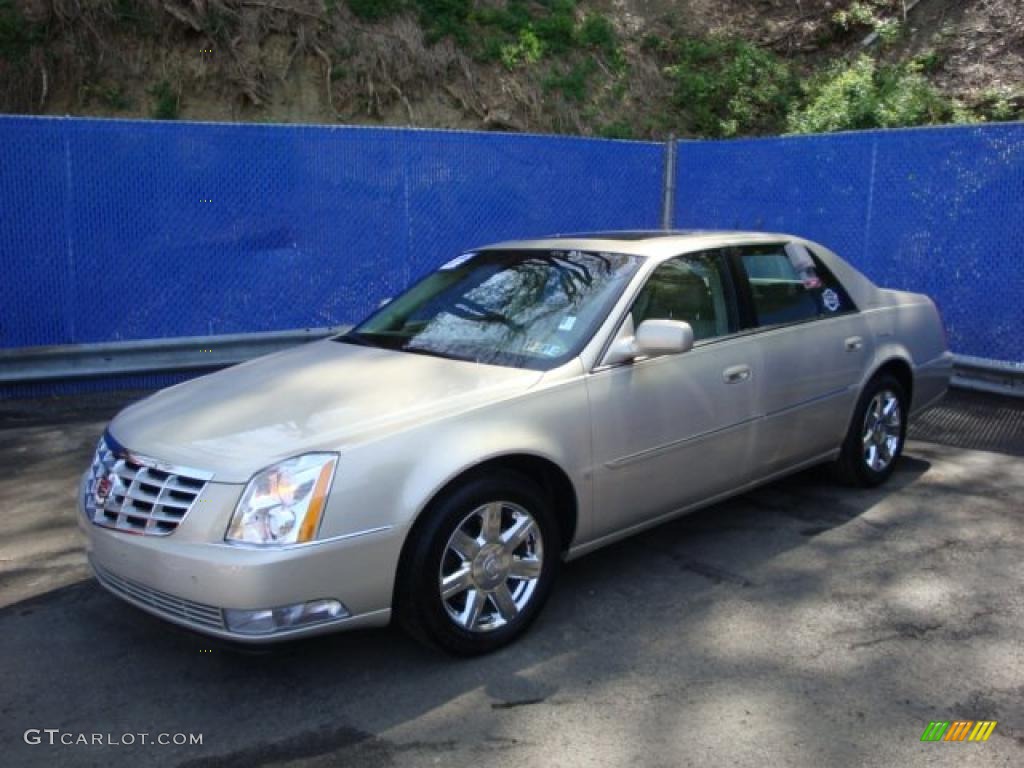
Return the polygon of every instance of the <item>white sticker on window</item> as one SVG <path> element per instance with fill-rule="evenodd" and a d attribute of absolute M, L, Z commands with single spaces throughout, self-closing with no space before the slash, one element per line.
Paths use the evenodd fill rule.
<path fill-rule="evenodd" d="M 837 293 L 831 289 L 826 289 L 821 293 L 824 306 L 829 312 L 836 312 L 840 307 L 841 302 Z"/>
<path fill-rule="evenodd" d="M 567 316 L 563 318 L 558 327 L 558 331 L 571 331 L 575 324 L 576 320 L 576 316 Z"/>
<path fill-rule="evenodd" d="M 477 254 L 474 252 L 470 252 L 468 253 L 462 254 L 454 258 L 440 267 L 440 270 L 450 270 L 456 268 Z"/>

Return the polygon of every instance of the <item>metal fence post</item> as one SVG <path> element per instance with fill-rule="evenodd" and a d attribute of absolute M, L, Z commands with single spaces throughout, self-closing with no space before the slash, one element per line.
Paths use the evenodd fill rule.
<path fill-rule="evenodd" d="M 673 226 L 673 220 L 675 200 L 675 187 L 677 144 L 674 134 L 670 134 L 666 143 L 664 170 L 661 227 L 665 230 L 671 230 Z"/>

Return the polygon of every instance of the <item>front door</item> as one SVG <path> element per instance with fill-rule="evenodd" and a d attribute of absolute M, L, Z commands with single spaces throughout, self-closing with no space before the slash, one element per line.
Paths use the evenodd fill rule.
<path fill-rule="evenodd" d="M 740 327 L 736 296 L 724 254 L 716 250 L 676 257 L 655 268 L 623 322 L 635 328 L 646 319 L 686 320 L 694 329 L 695 345 L 691 351 L 597 369 L 588 377 L 594 453 L 595 535 L 601 538 L 740 486 L 749 478 L 758 408 L 755 386 L 762 364 L 758 350 L 750 335 L 737 335 Z"/>

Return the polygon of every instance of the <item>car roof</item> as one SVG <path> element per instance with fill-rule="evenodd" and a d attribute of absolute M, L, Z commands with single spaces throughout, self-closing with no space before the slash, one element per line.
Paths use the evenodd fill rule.
<path fill-rule="evenodd" d="M 721 230 L 626 230 L 583 233 L 557 234 L 539 238 L 507 241 L 487 245 L 473 250 L 505 250 L 568 249 L 626 253 L 654 258 L 676 255 L 688 251 L 725 245 L 755 244 L 767 242 L 792 241 L 803 241 L 800 237 L 777 233 Z"/>

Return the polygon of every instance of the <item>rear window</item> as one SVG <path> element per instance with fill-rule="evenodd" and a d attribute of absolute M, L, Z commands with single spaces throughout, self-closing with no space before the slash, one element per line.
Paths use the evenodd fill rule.
<path fill-rule="evenodd" d="M 848 312 L 856 309 L 846 292 L 834 277 L 806 247 L 793 243 L 784 245 L 758 246 L 740 249 L 740 261 L 747 276 L 758 325 L 767 326 L 801 322 Z"/>

